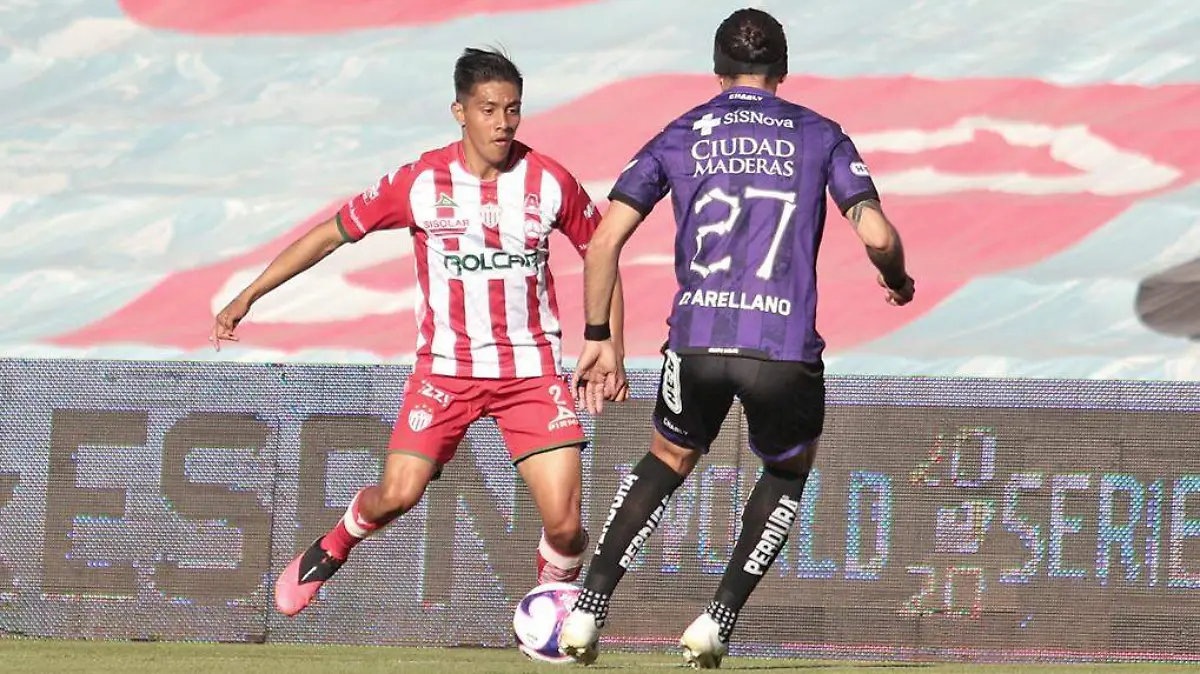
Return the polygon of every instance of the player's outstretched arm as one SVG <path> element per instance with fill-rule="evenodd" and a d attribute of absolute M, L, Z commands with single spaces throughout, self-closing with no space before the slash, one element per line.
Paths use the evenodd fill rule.
<path fill-rule="evenodd" d="M 591 241 L 585 261 L 585 319 L 588 325 L 609 324 L 613 310 L 613 298 L 618 279 L 618 264 L 621 250 L 643 218 L 641 213 L 620 201 L 612 201 Z"/>
<path fill-rule="evenodd" d="M 865 247 L 868 257 L 879 272 L 878 282 L 887 290 L 887 301 L 898 306 L 906 304 L 912 300 L 914 293 L 914 281 L 907 273 L 903 246 L 899 233 L 884 214 L 880 202 L 876 199 L 866 199 L 851 206 L 845 215 L 854 227 L 855 231 Z"/>
<path fill-rule="evenodd" d="M 623 285 L 618 267 L 614 288 L 610 318 L 612 339 L 617 361 L 617 367 L 615 383 L 615 390 L 611 392 L 611 400 L 618 402 L 626 401 L 629 395 L 627 382 L 623 364 L 625 354 Z"/>
<path fill-rule="evenodd" d="M 575 390 L 585 395 L 587 409 L 594 414 L 602 411 L 604 398 L 610 398 L 618 392 L 617 381 L 622 369 L 614 340 L 612 317 L 619 310 L 623 323 L 623 307 L 617 307 L 614 298 L 619 278 L 618 261 L 623 246 L 643 219 L 643 215 L 627 204 L 614 200 L 610 204 L 589 244 L 584 272 L 586 340 L 575 371 Z M 613 337 L 604 337 L 607 332 Z"/>
<path fill-rule="evenodd" d="M 218 351 L 222 340 L 238 341 L 235 330 L 254 302 L 300 273 L 308 269 L 346 242 L 335 219 L 330 219 L 314 227 L 278 254 L 263 272 L 240 293 L 216 316 L 210 339 Z"/>

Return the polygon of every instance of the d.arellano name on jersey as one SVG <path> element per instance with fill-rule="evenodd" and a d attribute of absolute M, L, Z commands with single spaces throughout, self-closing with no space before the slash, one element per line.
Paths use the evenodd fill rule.
<path fill-rule="evenodd" d="M 791 302 L 786 299 L 771 295 L 757 294 L 750 295 L 744 293 L 708 290 L 710 291 L 685 291 L 681 296 L 677 306 L 699 306 L 711 308 L 727 308 L 741 310 L 753 310 L 785 316 L 790 315 L 792 308 Z"/>
<path fill-rule="evenodd" d="M 699 140 L 692 144 L 691 155 L 696 162 L 694 177 L 717 174 L 757 174 L 774 176 L 791 177 L 795 174 L 794 159 L 796 148 L 794 143 L 783 139 L 758 139 L 743 136 L 739 137 Z"/>

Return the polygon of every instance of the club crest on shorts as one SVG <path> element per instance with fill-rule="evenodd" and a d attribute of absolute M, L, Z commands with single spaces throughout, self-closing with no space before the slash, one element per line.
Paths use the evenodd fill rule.
<path fill-rule="evenodd" d="M 424 430 L 430 426 L 433 420 L 433 411 L 425 405 L 419 405 L 411 410 L 408 415 L 407 422 L 411 430 L 418 433 Z"/>

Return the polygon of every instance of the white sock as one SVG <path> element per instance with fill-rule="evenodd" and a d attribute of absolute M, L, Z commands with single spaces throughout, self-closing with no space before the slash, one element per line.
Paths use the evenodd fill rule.
<path fill-rule="evenodd" d="M 582 565 L 583 552 L 573 556 L 564 555 L 555 550 L 546 539 L 544 529 L 538 547 L 538 552 L 547 562 L 556 567 L 563 570 L 570 570 L 578 567 Z M 586 543 L 584 549 L 586 552 Z"/>

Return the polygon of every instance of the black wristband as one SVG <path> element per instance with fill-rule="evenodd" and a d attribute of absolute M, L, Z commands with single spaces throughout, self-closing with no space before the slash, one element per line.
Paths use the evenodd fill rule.
<path fill-rule="evenodd" d="M 585 327 L 584 337 L 586 341 L 604 341 L 611 338 L 611 330 L 608 322 L 599 325 L 587 324 Z"/>

